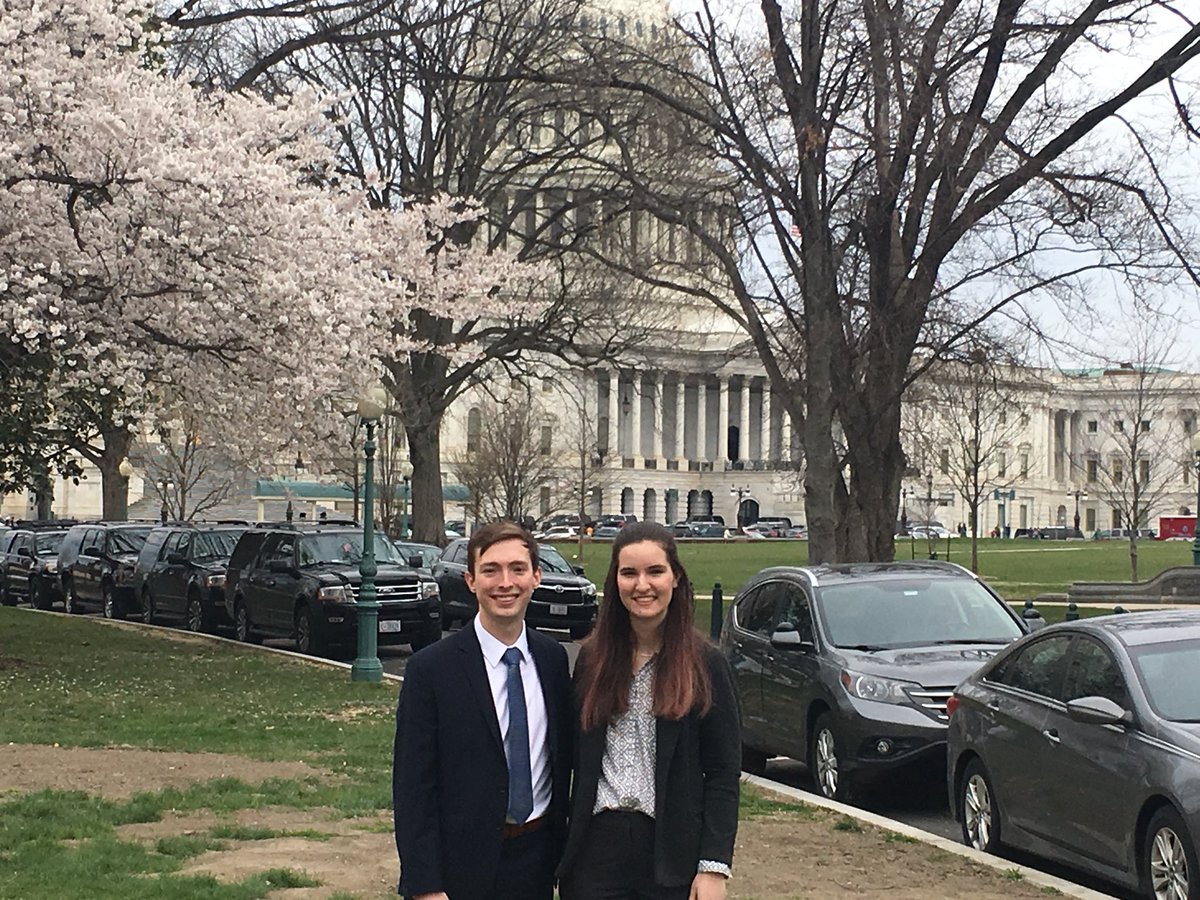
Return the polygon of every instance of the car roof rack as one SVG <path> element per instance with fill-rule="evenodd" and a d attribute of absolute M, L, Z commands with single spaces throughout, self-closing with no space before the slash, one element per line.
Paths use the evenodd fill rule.
<path fill-rule="evenodd" d="M 326 527 L 334 527 L 340 530 L 344 530 L 348 527 L 361 527 L 360 523 L 352 519 L 330 518 L 322 520 L 262 521 L 253 523 L 253 528 L 288 530 L 316 530 Z"/>

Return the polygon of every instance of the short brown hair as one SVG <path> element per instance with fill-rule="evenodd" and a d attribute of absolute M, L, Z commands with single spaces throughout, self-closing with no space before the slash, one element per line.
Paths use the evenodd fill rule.
<path fill-rule="evenodd" d="M 501 521 L 486 524 L 475 529 L 468 542 L 468 571 L 474 576 L 476 562 L 480 555 L 492 546 L 503 541 L 515 539 L 523 542 L 528 550 L 533 570 L 538 570 L 540 566 L 537 542 L 528 530 L 511 521 Z"/>

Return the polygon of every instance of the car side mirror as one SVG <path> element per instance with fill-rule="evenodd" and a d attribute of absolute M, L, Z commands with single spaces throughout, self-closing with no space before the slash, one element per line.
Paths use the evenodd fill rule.
<path fill-rule="evenodd" d="M 1083 724 L 1098 725 L 1116 725 L 1131 726 L 1133 722 L 1133 714 L 1108 698 L 1097 696 L 1088 696 L 1067 702 L 1067 713 L 1072 720 Z"/>
<path fill-rule="evenodd" d="M 1027 633 L 1032 633 L 1047 627 L 1047 622 L 1036 609 L 1026 609 L 1022 611 L 1022 621 L 1025 627 Z"/>
<path fill-rule="evenodd" d="M 294 571 L 294 567 L 290 561 L 282 560 L 271 560 L 268 565 L 268 571 L 274 574 L 279 574 L 286 575 L 290 574 Z"/>
<path fill-rule="evenodd" d="M 22 547 L 17 550 L 17 555 L 28 558 L 33 558 L 33 551 L 26 547 Z"/>
<path fill-rule="evenodd" d="M 88 547 L 81 550 L 79 555 L 84 557 L 95 558 L 100 558 L 101 554 L 98 548 L 92 547 Z"/>
<path fill-rule="evenodd" d="M 571 567 L 575 574 L 581 576 L 585 576 L 585 569 L 583 566 L 575 565 Z"/>
<path fill-rule="evenodd" d="M 170 553 L 167 557 L 167 562 L 172 565 L 183 564 L 187 562 L 187 557 L 185 554 L 177 553 Z"/>
<path fill-rule="evenodd" d="M 789 622 L 785 622 L 780 624 L 772 634 L 770 640 L 771 645 L 777 649 L 786 650 L 810 650 L 815 649 L 815 645 L 810 641 L 804 640 L 794 624 Z"/>
<path fill-rule="evenodd" d="M 422 568 L 424 563 L 422 556 L 418 554 L 415 554 L 408 557 L 407 562 L 408 566 L 412 568 Z"/>

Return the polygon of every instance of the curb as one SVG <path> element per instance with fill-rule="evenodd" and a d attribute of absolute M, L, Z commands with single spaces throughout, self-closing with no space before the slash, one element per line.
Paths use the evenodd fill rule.
<path fill-rule="evenodd" d="M 806 804 L 822 808 L 848 816 L 860 821 L 922 842 L 1001 872 L 1019 871 L 1023 881 L 1045 888 L 1053 888 L 1064 895 L 1092 900 L 1111 900 L 1112 895 L 1102 893 L 1035 869 L 991 855 L 943 837 L 886 817 L 758 776 L 743 774 L 742 781 Z"/>

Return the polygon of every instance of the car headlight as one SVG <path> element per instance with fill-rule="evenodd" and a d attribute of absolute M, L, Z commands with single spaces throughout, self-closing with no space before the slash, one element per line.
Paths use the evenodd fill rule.
<path fill-rule="evenodd" d="M 348 590 L 343 586 L 320 587 L 317 592 L 317 599 L 324 602 L 333 602 L 342 603 L 351 601 L 352 598 Z"/>
<path fill-rule="evenodd" d="M 597 586 L 593 583 L 588 582 L 587 585 L 582 588 L 582 594 L 587 597 L 595 597 L 597 593 Z"/>
<path fill-rule="evenodd" d="M 440 591 L 437 582 L 433 581 L 420 581 L 420 597 L 423 599 L 435 598 L 440 596 Z"/>
<path fill-rule="evenodd" d="M 899 704 L 912 702 L 906 689 L 918 687 L 916 683 L 891 679 L 844 670 L 841 674 L 841 682 L 850 695 L 860 699 Z"/>
<path fill-rule="evenodd" d="M 225 574 L 212 574 L 205 577 L 205 585 L 209 588 L 215 588 L 224 587 L 226 580 Z"/>

